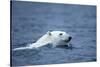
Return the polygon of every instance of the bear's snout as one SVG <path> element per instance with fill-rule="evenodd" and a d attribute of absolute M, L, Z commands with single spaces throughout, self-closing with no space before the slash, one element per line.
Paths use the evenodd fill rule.
<path fill-rule="evenodd" d="M 71 35 L 68 40 L 70 41 L 72 39 Z"/>
<path fill-rule="evenodd" d="M 63 41 L 68 42 L 73 38 L 71 36 L 69 37 L 67 37 L 69 38 Z"/>
<path fill-rule="evenodd" d="M 72 38 L 73 37 L 69 36 L 67 41 L 65 42 L 69 42 Z"/>

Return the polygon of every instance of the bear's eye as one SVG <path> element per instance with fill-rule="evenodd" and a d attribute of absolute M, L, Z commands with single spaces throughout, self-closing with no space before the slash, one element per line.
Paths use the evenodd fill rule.
<path fill-rule="evenodd" d="M 61 32 L 59 35 L 63 35 Z"/>

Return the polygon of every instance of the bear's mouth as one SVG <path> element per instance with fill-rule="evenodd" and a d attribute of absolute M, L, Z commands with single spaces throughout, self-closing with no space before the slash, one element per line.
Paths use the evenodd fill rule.
<path fill-rule="evenodd" d="M 64 40 L 64 42 L 69 42 L 71 40 L 67 39 L 69 40 Z"/>

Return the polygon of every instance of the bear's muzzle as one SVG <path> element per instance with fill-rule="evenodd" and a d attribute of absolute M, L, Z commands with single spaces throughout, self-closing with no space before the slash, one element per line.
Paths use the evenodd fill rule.
<path fill-rule="evenodd" d="M 63 40 L 66 42 L 68 42 L 72 39 L 71 35 L 70 38 L 69 36 L 67 40 Z"/>

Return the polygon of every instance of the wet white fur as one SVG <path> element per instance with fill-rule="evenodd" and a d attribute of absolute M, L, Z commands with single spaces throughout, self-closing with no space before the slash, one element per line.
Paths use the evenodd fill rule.
<path fill-rule="evenodd" d="M 29 49 L 38 48 L 48 44 L 52 44 L 53 47 L 56 47 L 57 45 L 62 45 L 62 42 L 63 44 L 66 39 L 67 41 L 69 36 L 70 38 L 70 35 L 63 31 L 51 31 L 53 32 L 48 31 L 48 32 L 38 39 L 36 42 L 29 45 L 25 47 L 21 47 L 13 49 L 14 50 L 18 50 Z M 67 46 L 69 42 L 66 42 Z M 62 33 L 62 35 L 58 35 L 61 33 Z M 59 43 L 60 43 L 61 44 L 59 44 Z"/>

